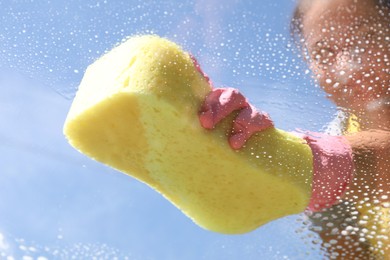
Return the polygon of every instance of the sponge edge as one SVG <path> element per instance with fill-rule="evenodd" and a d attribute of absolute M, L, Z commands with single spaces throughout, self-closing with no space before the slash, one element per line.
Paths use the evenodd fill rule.
<path fill-rule="evenodd" d="M 214 131 L 207 131 L 200 126 L 198 119 L 198 112 L 203 101 L 211 89 L 207 79 L 197 70 L 189 54 L 185 52 L 176 44 L 156 36 L 137 36 L 130 39 L 102 57 L 87 69 L 64 125 L 64 132 L 71 145 L 81 152 L 94 159 L 132 176 L 154 188 L 203 228 L 217 232 L 234 234 L 248 232 L 270 221 L 288 215 L 302 212 L 308 205 L 311 193 L 312 157 L 310 148 L 299 138 L 280 130 L 273 128 L 254 135 L 243 149 L 235 151 L 230 148 L 226 140 L 226 135 L 231 127 L 232 117 L 224 119 Z"/>

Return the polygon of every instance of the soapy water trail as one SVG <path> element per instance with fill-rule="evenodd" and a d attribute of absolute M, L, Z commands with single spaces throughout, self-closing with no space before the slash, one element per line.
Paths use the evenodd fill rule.
<path fill-rule="evenodd" d="M 105 244 L 99 244 L 95 243 L 85 244 L 80 243 L 69 245 L 48 246 L 44 246 L 28 241 L 10 236 L 0 233 L 0 259 L 13 260 L 21 259 L 24 260 L 31 260 L 68 259 L 105 259 L 109 260 L 120 259 L 126 260 L 135 259 L 141 259 L 133 255 L 126 255 L 111 247 Z M 148 259 L 143 257 L 142 259 Z"/>
<path fill-rule="evenodd" d="M 285 236 L 278 244 L 274 245 L 265 244 L 261 241 L 265 239 L 261 233 L 254 236 L 248 236 L 239 240 L 231 236 L 222 236 L 218 239 L 211 241 L 209 247 L 200 254 L 200 259 L 236 259 L 244 257 L 246 259 L 292 260 L 309 259 L 324 259 L 326 253 L 321 251 L 319 243 L 308 241 L 293 250 L 286 250 L 293 242 L 289 239 L 292 235 L 309 237 L 314 241 L 319 241 L 318 235 L 315 232 L 309 231 L 305 227 L 306 223 L 301 219 L 305 216 L 289 216 L 290 220 L 295 221 L 300 228 L 293 232 L 286 231 L 289 221 L 281 220 L 282 224 L 277 229 L 281 228 L 278 232 L 283 232 Z M 14 260 L 21 259 L 25 260 L 74 259 L 110 259 L 132 260 L 143 259 L 141 260 L 162 259 L 156 256 L 138 255 L 130 253 L 124 253 L 125 250 L 120 250 L 103 243 L 77 243 L 67 244 L 62 241 L 63 238 L 59 235 L 56 242 L 50 241 L 51 245 L 48 246 L 21 238 L 17 238 L 8 234 L 0 233 L 0 259 Z M 270 224 L 265 229 L 276 230 Z"/>
<path fill-rule="evenodd" d="M 175 41 L 194 54 L 211 77 L 222 83 L 240 86 L 247 80 L 263 78 L 280 82 L 300 79 L 306 72 L 299 56 L 293 53 L 295 48 L 287 32 L 289 14 L 278 17 L 267 17 L 263 10 L 270 8 L 289 10 L 293 0 L 279 5 L 267 3 L 261 5 L 251 1 L 244 3 L 234 0 L 230 0 L 223 4 L 213 1 L 198 1 L 179 3 L 175 1 L 153 2 L 137 1 L 112 3 L 108 1 L 86 1 L 81 3 L 77 1 L 57 2 L 43 4 L 32 1 L 11 5 L 1 4 L 0 18 L 3 22 L 3 26 L 0 30 L 0 66 L 14 68 L 29 76 L 40 80 L 68 99 L 72 98 L 87 66 L 103 54 L 130 36 L 137 34 L 157 34 Z M 283 23 L 283 30 L 270 28 L 267 23 Z"/>
<path fill-rule="evenodd" d="M 279 3 L 267 2 L 260 4 L 255 1 L 230 1 L 200 1 L 181 1 L 147 2 L 143 1 L 119 2 L 100 1 L 96 3 L 72 1 L 61 3 L 40 4 L 33 1 L 22 4 L 4 5 L 0 12 L 0 20 L 5 21 L 0 31 L 0 67 L 15 69 L 27 76 L 40 81 L 67 99 L 73 98 L 87 66 L 102 55 L 131 36 L 139 34 L 157 34 L 175 41 L 196 57 L 203 69 L 218 87 L 228 86 L 240 89 L 254 104 L 270 112 L 276 108 L 305 112 L 320 111 L 326 115 L 322 122 L 329 120 L 334 112 L 325 98 L 324 94 L 317 88 L 301 55 L 289 33 L 289 23 L 294 2 L 289 0 Z M 321 127 L 315 122 L 309 127 L 306 120 L 296 123 L 306 129 L 317 130 Z M 283 128 L 284 119 L 275 117 L 275 122 Z M 312 96 L 320 96 L 320 103 L 312 104 Z M 278 92 L 279 99 L 267 98 Z M 277 10 L 279 14 L 270 16 L 268 12 Z M 321 117 L 317 112 L 311 119 Z M 294 130 L 292 126 L 287 126 L 289 130 Z"/>

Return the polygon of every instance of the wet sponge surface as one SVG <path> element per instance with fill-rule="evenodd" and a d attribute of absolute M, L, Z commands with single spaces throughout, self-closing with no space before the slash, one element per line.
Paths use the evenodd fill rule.
<path fill-rule="evenodd" d="M 234 234 L 248 232 L 274 219 L 303 211 L 308 204 L 311 192 L 312 158 L 310 148 L 300 139 L 280 130 L 273 128 L 257 134 L 250 139 L 245 148 L 235 151 L 230 148 L 227 139 L 233 117 L 227 118 L 212 131 L 207 131 L 201 127 L 198 118 L 198 112 L 206 96 L 211 90 L 209 83 L 196 68 L 189 54 L 174 43 L 156 36 L 137 36 L 131 38 L 114 49 L 89 66 L 84 76 L 65 123 L 64 132 L 71 145 L 81 152 L 94 159 L 132 176 L 145 183 L 163 195 L 196 223 L 204 228 L 217 232 Z"/>

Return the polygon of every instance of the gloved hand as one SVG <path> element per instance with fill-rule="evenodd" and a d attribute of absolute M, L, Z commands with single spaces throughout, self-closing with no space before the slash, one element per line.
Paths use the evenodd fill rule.
<path fill-rule="evenodd" d="M 312 195 L 307 209 L 311 211 L 318 211 L 331 206 L 336 203 L 346 190 L 353 177 L 354 167 L 352 157 L 352 149 L 344 137 L 340 136 L 331 136 L 318 133 L 304 132 L 294 133 L 304 139 L 311 148 L 313 156 L 313 170 Z M 240 149 L 253 134 L 275 126 L 267 113 L 258 111 L 248 101 L 237 89 L 229 88 L 215 88 L 207 97 L 199 113 L 200 124 L 207 129 L 212 129 L 224 118 L 234 111 L 239 110 L 238 114 L 233 122 L 232 129 L 232 133 L 229 137 L 229 144 L 234 149 Z"/>
<path fill-rule="evenodd" d="M 217 123 L 234 111 L 236 110 L 240 110 L 238 115 L 233 122 L 232 130 L 232 134 L 229 138 L 229 144 L 234 149 L 240 149 L 253 134 L 257 132 L 262 131 L 270 127 L 273 127 L 273 123 L 268 114 L 263 112 L 258 111 L 255 107 L 248 103 L 247 99 L 236 89 L 230 88 L 216 88 L 207 96 L 199 115 L 200 122 L 203 127 L 207 129 L 213 129 Z"/>

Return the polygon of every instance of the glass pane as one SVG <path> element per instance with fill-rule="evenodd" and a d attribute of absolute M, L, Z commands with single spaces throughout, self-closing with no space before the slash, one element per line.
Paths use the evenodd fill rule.
<path fill-rule="evenodd" d="M 389 69 L 390 15 L 388 1 L 369 0 L 294 1 L 290 0 L 268 1 L 178 1 L 174 0 L 158 1 L 50 1 L 0 1 L 0 88 L 0 154 L 1 158 L 0 191 L 0 259 L 13 259 L 209 259 L 387 259 L 389 255 L 389 127 Z M 231 87 L 239 89 L 253 105 L 270 115 L 276 128 L 289 132 L 308 131 L 344 136 L 352 149 L 355 167 L 353 180 L 345 192 L 331 208 L 316 212 L 307 211 L 279 218 L 244 234 L 228 235 L 202 229 L 161 195 L 143 183 L 89 158 L 73 149 L 62 134 L 64 122 L 86 68 L 104 54 L 133 36 L 153 34 L 169 39 L 193 55 L 216 87 Z M 280 152 L 282 157 L 289 157 L 288 150 Z"/>

